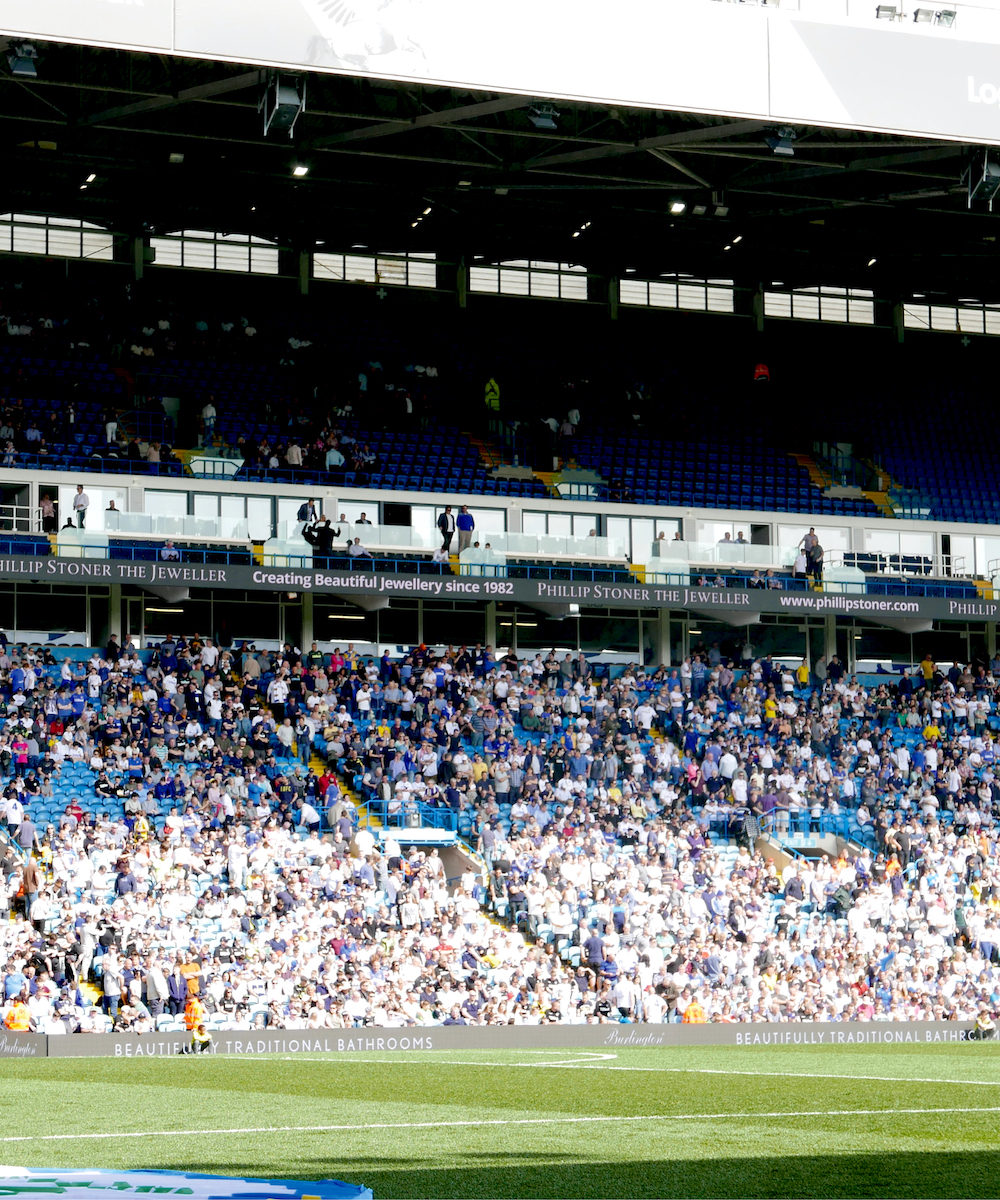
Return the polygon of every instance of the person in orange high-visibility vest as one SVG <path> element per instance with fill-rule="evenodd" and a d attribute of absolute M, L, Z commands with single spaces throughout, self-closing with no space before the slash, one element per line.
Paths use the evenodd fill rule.
<path fill-rule="evenodd" d="M 707 1023 L 707 1016 L 705 1010 L 701 1004 L 697 999 L 692 999 L 683 1012 L 682 1023 Z"/>
<path fill-rule="evenodd" d="M 30 1031 L 32 1026 L 32 1018 L 28 1003 L 20 996 L 12 1005 L 4 1019 L 4 1026 L 11 1031 Z"/>
<path fill-rule="evenodd" d="M 199 1024 L 203 1023 L 207 1017 L 207 1009 L 200 999 L 196 996 L 192 996 L 188 1000 L 184 1010 L 186 1027 L 189 1032 L 195 1031 Z"/>

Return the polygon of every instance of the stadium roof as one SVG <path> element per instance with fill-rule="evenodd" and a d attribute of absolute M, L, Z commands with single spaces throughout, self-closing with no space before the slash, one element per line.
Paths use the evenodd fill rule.
<path fill-rule="evenodd" d="M 546 98 L 479 93 L 325 74 L 308 74 L 306 107 L 292 139 L 273 132 L 265 138 L 258 102 L 266 73 L 257 68 L 38 41 L 37 79 L 0 75 L 0 133 L 6 145 L 3 209 L 77 216 L 126 232 L 191 228 L 255 233 L 292 246 L 438 252 L 438 256 L 583 262 L 588 269 L 652 277 L 668 272 L 792 285 L 833 284 L 871 288 L 887 297 L 926 294 L 1000 301 L 996 218 L 981 204 L 969 212 L 962 172 L 983 151 L 960 143 L 807 127 L 795 128 L 791 156 L 773 153 L 774 126 L 754 121 L 557 101 L 554 117 L 537 111 Z M 310 167 L 304 179 L 292 175 L 295 164 Z"/>

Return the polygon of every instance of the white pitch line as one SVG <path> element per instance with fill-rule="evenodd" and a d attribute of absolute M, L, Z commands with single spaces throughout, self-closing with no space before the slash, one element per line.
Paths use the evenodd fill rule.
<path fill-rule="evenodd" d="M 293 1062 L 313 1062 L 342 1065 L 375 1064 L 404 1065 L 473 1066 L 507 1068 L 575 1068 L 585 1066 L 602 1067 L 604 1063 L 596 1060 L 612 1060 L 618 1058 L 616 1054 L 594 1055 L 586 1059 L 575 1058 L 557 1062 L 541 1061 L 515 1063 L 478 1060 L 460 1060 L 448 1059 L 435 1064 L 422 1060 L 414 1060 L 393 1058 L 380 1060 L 367 1058 L 362 1060 L 344 1057 L 322 1057 L 294 1055 L 284 1055 L 280 1061 Z M 268 1060 L 246 1055 L 246 1061 L 268 1062 Z M 231 1054 L 225 1057 L 236 1057 Z"/>
<path fill-rule="evenodd" d="M 262 1134 L 292 1132 L 320 1132 L 413 1129 L 516 1126 L 673 1121 L 755 1120 L 811 1117 L 890 1116 L 910 1115 L 989 1114 L 1000 1112 L 1000 1106 L 992 1107 L 967 1107 L 747 1112 L 676 1114 L 660 1114 L 533 1118 L 361 1124 L 355 1123 L 308 1126 L 279 1126 L 96 1133 L 7 1136 L 0 1138 L 0 1143 L 41 1142 L 76 1140 L 109 1140 L 160 1137 L 182 1137 Z"/>
<path fill-rule="evenodd" d="M 916 1077 L 887 1077 L 867 1075 L 736 1070 L 701 1068 L 671 1068 L 613 1065 L 609 1063 L 572 1060 L 561 1062 L 502 1063 L 479 1060 L 443 1060 L 390 1058 L 386 1059 L 360 1059 L 336 1056 L 325 1057 L 283 1056 L 282 1061 L 327 1063 L 333 1065 L 386 1064 L 404 1066 L 476 1066 L 505 1068 L 560 1069 L 691 1074 L 732 1075 L 772 1078 L 830 1079 L 835 1080 L 942 1084 L 966 1086 L 1000 1087 L 1000 1081 L 988 1081 L 942 1078 Z M 247 1056 L 246 1061 L 256 1061 L 265 1064 L 270 1060 Z"/>

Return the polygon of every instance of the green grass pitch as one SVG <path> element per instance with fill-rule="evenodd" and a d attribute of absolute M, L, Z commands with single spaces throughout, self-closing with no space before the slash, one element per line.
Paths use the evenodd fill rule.
<path fill-rule="evenodd" d="M 983 1197 L 1000 1195 L 1000 1046 L 967 1044 L 942 1046 L 619 1049 L 616 1053 L 499 1051 L 201 1058 L 0 1060 L 0 1163 L 41 1167 L 159 1168 L 261 1177 L 338 1178 L 369 1185 L 377 1197 Z"/>

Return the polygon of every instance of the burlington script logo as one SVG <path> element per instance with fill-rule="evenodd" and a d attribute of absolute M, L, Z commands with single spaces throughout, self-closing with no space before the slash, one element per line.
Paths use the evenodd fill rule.
<path fill-rule="evenodd" d="M 0 1037 L 0 1056 L 37 1056 L 37 1046 L 31 1042 L 20 1042 L 3 1033 Z"/>

